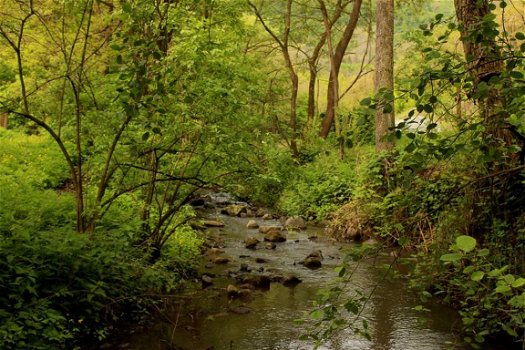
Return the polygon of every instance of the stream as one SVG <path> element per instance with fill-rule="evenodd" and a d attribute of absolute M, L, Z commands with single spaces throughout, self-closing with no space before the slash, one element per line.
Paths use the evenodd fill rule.
<path fill-rule="evenodd" d="M 205 209 L 200 212 L 207 219 L 224 222 L 224 227 L 212 227 L 207 230 L 221 249 L 211 249 L 206 257 L 207 261 L 202 273 L 206 274 L 206 283 L 198 283 L 166 304 L 166 308 L 154 323 L 135 330 L 115 347 L 138 350 L 162 349 L 203 350 L 222 350 L 235 349 L 242 350 L 313 349 L 312 343 L 298 340 L 304 330 L 293 322 L 309 311 L 319 289 L 327 286 L 336 276 L 335 270 L 349 245 L 335 242 L 323 235 L 323 229 L 314 227 L 287 232 L 287 242 L 277 243 L 275 249 L 259 248 L 253 251 L 245 248 L 244 240 L 248 237 L 256 237 L 262 241 L 264 235 L 257 230 L 245 228 L 249 220 L 256 220 L 260 226 L 282 225 L 278 220 L 264 220 L 259 217 L 233 217 L 221 214 L 221 206 Z M 347 287 L 350 293 L 358 288 L 368 293 L 375 289 L 362 314 L 368 320 L 372 338 L 371 342 L 351 331 L 342 331 L 319 348 L 325 350 L 362 349 L 397 349 L 401 350 L 442 349 L 468 349 L 461 345 L 460 336 L 456 333 L 461 321 L 456 312 L 442 305 L 435 304 L 425 305 L 431 311 L 421 312 L 413 309 L 420 304 L 419 298 L 407 288 L 406 283 L 398 279 L 385 280 L 381 271 L 373 266 L 373 262 L 361 261 Z M 278 282 L 274 282 L 243 294 L 238 298 L 229 298 L 227 285 L 236 285 L 235 277 L 243 276 L 248 269 L 255 275 L 292 276 L 299 278 L 301 282 L 294 286 L 286 286 Z M 320 250 L 324 258 L 320 268 L 312 270 L 298 263 L 315 250 Z M 217 257 L 230 259 L 226 264 L 209 263 Z M 387 262 L 393 259 L 385 256 L 381 264 Z"/>

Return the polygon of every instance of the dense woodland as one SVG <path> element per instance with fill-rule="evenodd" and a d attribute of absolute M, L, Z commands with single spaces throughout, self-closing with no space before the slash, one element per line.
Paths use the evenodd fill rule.
<path fill-rule="evenodd" d="M 288 216 L 297 215 L 325 225 L 336 239 L 359 242 L 371 238 L 400 253 L 409 268 L 408 283 L 426 300 L 434 298 L 454 306 L 460 313 L 465 342 L 474 346 L 504 334 L 522 347 L 525 339 L 525 118 L 525 8 L 520 0 L 282 0 L 0 0 L 0 337 L 3 349 L 70 349 L 107 338 L 122 321 L 145 319 L 164 293 L 178 293 L 197 268 L 205 235 L 190 226 L 196 215 L 190 201 L 211 191 L 225 191 Z M 313 315 L 334 329 L 340 324 L 331 307 L 320 307 Z"/>

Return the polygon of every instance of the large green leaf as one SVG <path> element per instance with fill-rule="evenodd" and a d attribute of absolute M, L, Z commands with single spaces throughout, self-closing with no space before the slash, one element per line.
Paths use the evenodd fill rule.
<path fill-rule="evenodd" d="M 476 246 L 477 242 L 476 241 L 473 237 L 463 235 L 456 238 L 456 244 L 460 250 L 464 251 L 465 252 L 469 252 L 473 250 Z"/>

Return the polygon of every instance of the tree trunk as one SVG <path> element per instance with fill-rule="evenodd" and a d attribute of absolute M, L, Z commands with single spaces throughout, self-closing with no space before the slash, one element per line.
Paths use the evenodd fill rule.
<path fill-rule="evenodd" d="M 492 77 L 500 76 L 504 68 L 499 49 L 494 39 L 484 37 L 480 43 L 477 38 L 483 25 L 482 20 L 484 17 L 491 13 L 488 0 L 454 0 L 457 18 L 460 26 L 461 38 L 468 68 L 474 80 L 474 90 L 482 82 L 488 83 Z M 478 99 L 478 103 L 481 107 L 485 125 L 489 136 L 491 137 L 493 145 L 511 145 L 513 138 L 512 133 L 505 126 L 505 116 L 502 112 L 502 100 L 498 90 L 489 86 L 489 90 L 487 95 Z"/>
<path fill-rule="evenodd" d="M 307 118 L 309 125 L 313 121 L 315 114 L 315 107 L 316 101 L 315 96 L 316 90 L 315 86 L 317 81 L 317 70 L 315 66 L 310 65 L 309 70 L 310 72 L 308 88 L 308 101 Z"/>
<path fill-rule="evenodd" d="M 7 129 L 8 125 L 8 113 L 3 113 L 1 114 L 0 115 L 0 128 L 2 128 Z"/>
<path fill-rule="evenodd" d="M 335 118 L 336 106 L 339 99 L 339 96 L 334 95 L 335 91 L 334 86 L 338 80 L 340 68 L 348 45 L 352 37 L 358 22 L 362 1 L 363 0 L 354 0 L 354 5 L 344 32 L 333 53 L 333 63 L 331 66 L 330 78 L 327 93 L 327 104 L 326 113 L 319 136 L 326 139 L 334 122 Z"/>
<path fill-rule="evenodd" d="M 393 56 L 394 26 L 394 0 L 378 0 L 377 7 L 376 53 L 375 86 L 375 94 L 385 91 L 393 92 L 394 87 L 393 80 L 393 67 L 394 69 Z M 386 99 L 382 98 L 377 105 L 375 116 L 375 132 L 376 152 L 389 151 L 395 146 L 392 140 L 387 139 L 395 125 L 395 120 L 393 108 L 390 112 L 384 114 L 384 107 L 389 104 L 393 106 L 393 102 Z"/>

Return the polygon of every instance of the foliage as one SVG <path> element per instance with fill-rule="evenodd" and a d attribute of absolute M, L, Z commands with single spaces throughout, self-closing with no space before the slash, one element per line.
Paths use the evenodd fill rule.
<path fill-rule="evenodd" d="M 26 349 L 74 348 L 83 342 L 107 337 L 116 324 L 140 319 L 146 316 L 158 299 L 156 295 L 178 288 L 195 266 L 201 241 L 192 230 L 183 227 L 170 239 L 166 253 L 157 263 L 152 265 L 142 247 L 136 245 L 140 223 L 136 216 L 137 204 L 131 196 L 125 196 L 109 210 L 97 231 L 92 237 L 74 232 L 74 212 L 72 195 L 67 183 L 67 171 L 54 144 L 47 137 L 0 130 L 0 197 L 3 204 L 0 209 L 0 335 L 4 349 Z"/>
<path fill-rule="evenodd" d="M 322 220 L 342 204 L 348 201 L 351 195 L 351 184 L 353 177 L 353 169 L 347 164 L 336 160 L 336 155 L 332 153 L 327 155 L 318 155 L 313 162 L 304 164 L 294 170 L 293 178 L 284 190 L 278 206 L 282 211 L 289 215 L 300 215 L 312 220 Z M 332 164 L 335 165 L 327 169 L 326 164 Z"/>
<path fill-rule="evenodd" d="M 450 246 L 449 252 L 435 257 L 440 262 L 433 266 L 432 270 L 439 270 L 438 275 L 434 274 L 431 290 L 433 294 L 457 303 L 462 320 L 465 333 L 465 341 L 477 348 L 488 338 L 497 336 L 504 332 L 519 342 L 523 342 L 523 330 L 525 326 L 524 314 L 525 304 L 525 279 L 509 272 L 509 265 L 497 265 L 491 257 L 493 253 L 489 249 L 480 247 L 476 239 L 470 236 L 461 235 L 456 237 L 455 243 Z M 421 263 L 420 269 L 426 269 L 430 266 Z"/>
<path fill-rule="evenodd" d="M 67 167 L 61 159 L 61 155 L 59 149 L 47 138 L 34 135 L 26 135 L 2 129 L 0 129 L 0 142 L 2 146 L 0 149 L 0 171 L 3 175 L 2 180 L 9 178 L 16 182 L 22 181 L 34 187 L 45 189 L 49 188 L 54 189 L 58 188 L 64 184 L 69 176 Z M 33 165 L 38 163 L 38 167 Z"/>
<path fill-rule="evenodd" d="M 178 283 L 168 273 L 154 266 L 146 267 L 136 252 L 126 247 L 126 243 L 102 237 L 93 240 L 84 235 L 66 230 L 56 230 L 48 232 L 17 234 L 10 237 L 2 236 L 0 243 L 1 266 L 0 273 L 0 312 L 1 316 L 0 332 L 5 349 L 26 349 L 71 348 L 81 339 L 86 338 L 104 339 L 115 323 L 144 316 L 155 299 L 151 294 L 161 290 L 171 290 Z M 152 275 L 149 270 L 156 271 Z"/>

